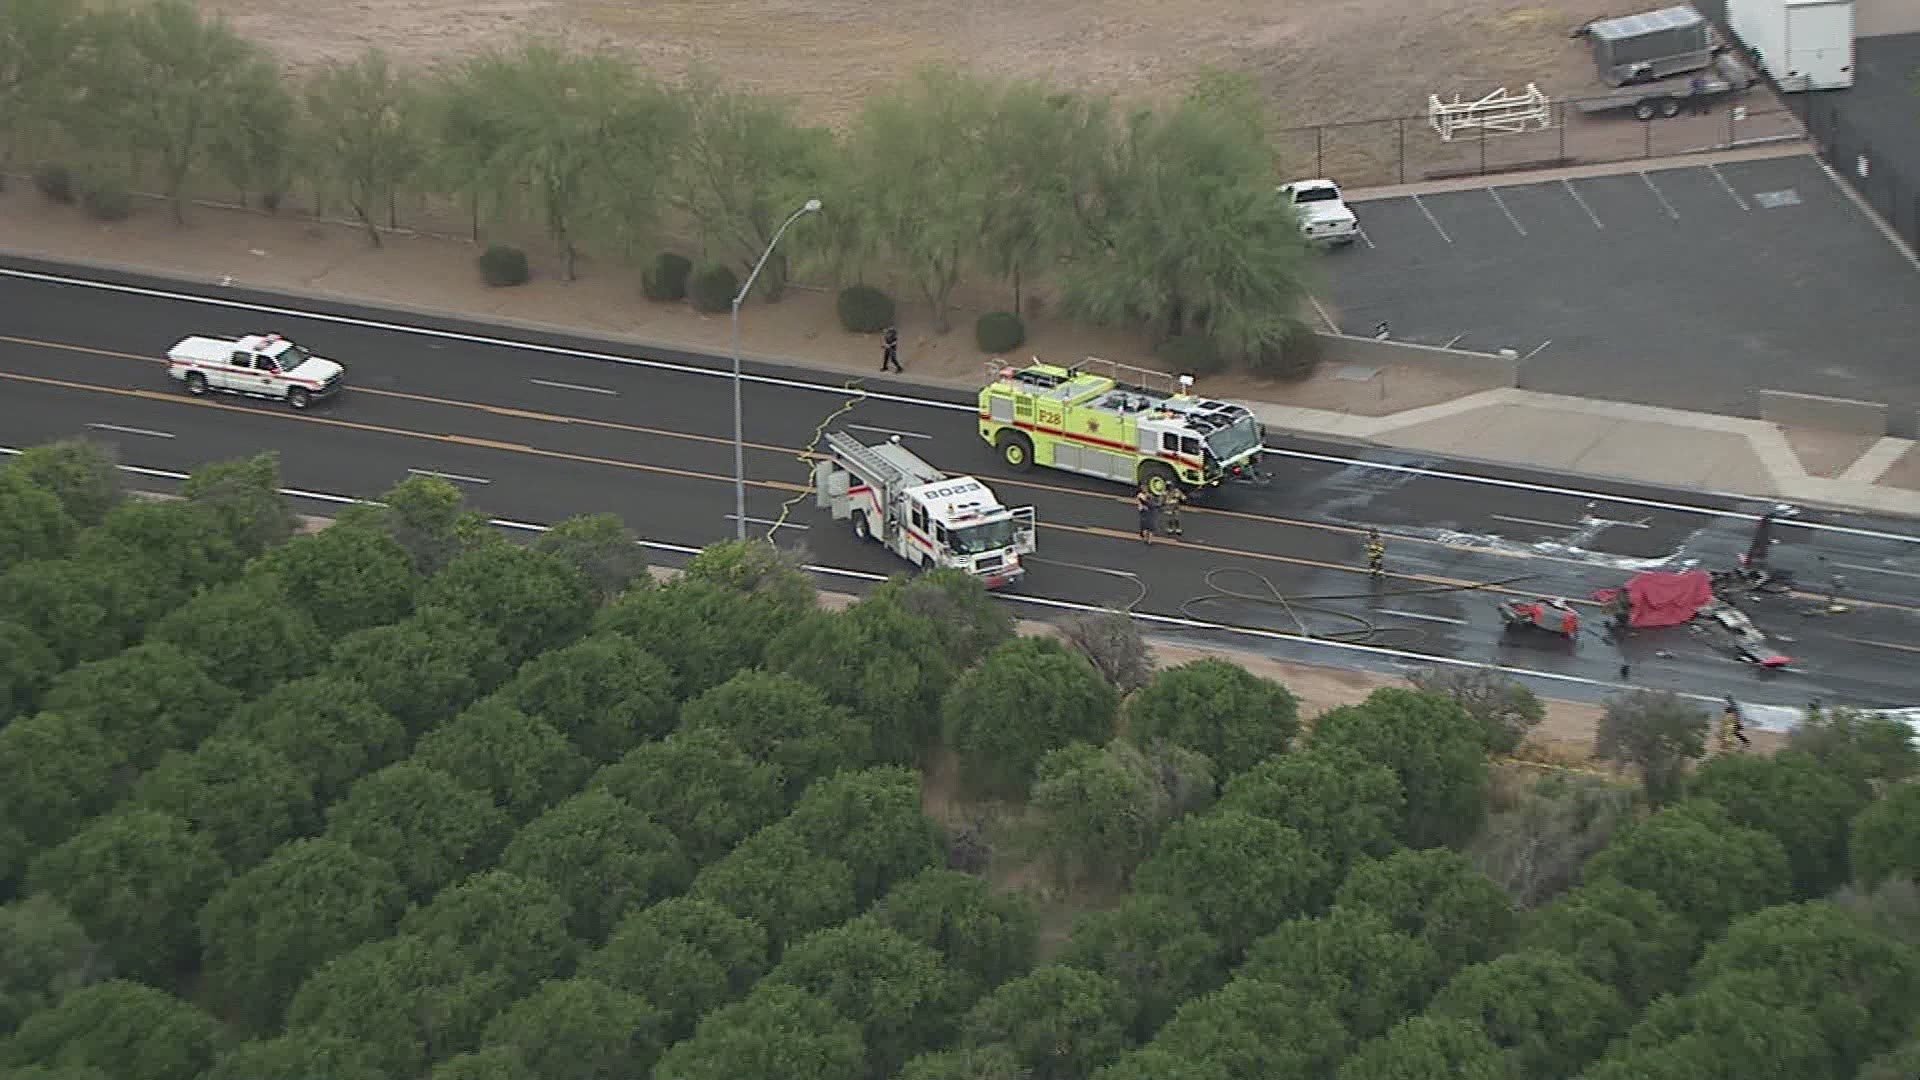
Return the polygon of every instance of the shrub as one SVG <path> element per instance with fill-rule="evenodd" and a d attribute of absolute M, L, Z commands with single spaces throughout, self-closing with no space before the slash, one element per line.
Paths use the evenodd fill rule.
<path fill-rule="evenodd" d="M 1177 373 L 1197 375 L 1214 374 L 1224 369 L 1226 361 L 1215 340 L 1207 335 L 1189 334 L 1169 338 L 1156 348 L 1156 354 Z"/>
<path fill-rule="evenodd" d="M 70 169 L 66 165 L 55 163 L 46 163 L 35 169 L 33 177 L 35 185 L 46 198 L 59 204 L 72 204 L 76 198 L 74 178 Z"/>
<path fill-rule="evenodd" d="M 877 288 L 865 285 L 855 285 L 842 290 L 837 297 L 837 312 L 843 328 L 852 333 L 877 333 L 895 322 L 895 305 L 893 300 Z"/>
<path fill-rule="evenodd" d="M 705 313 L 716 313 L 728 311 L 739 289 L 738 278 L 730 267 L 719 264 L 708 264 L 695 272 L 688 283 L 687 293 L 695 309 Z"/>
<path fill-rule="evenodd" d="M 650 300 L 664 302 L 680 301 L 687 297 L 688 278 L 692 270 L 692 262 L 685 257 L 673 252 L 662 252 L 657 257 L 653 267 L 642 275 L 643 294 Z"/>
<path fill-rule="evenodd" d="M 1009 312 L 996 311 L 983 314 L 976 322 L 975 332 L 977 344 L 983 352 L 996 355 L 1007 353 L 1023 344 L 1025 340 L 1025 326 L 1019 315 Z"/>
<path fill-rule="evenodd" d="M 1249 368 L 1259 376 L 1286 381 L 1302 381 L 1312 376 L 1323 360 L 1321 337 L 1304 327 L 1300 327 L 1291 332 L 1280 342 L 1260 350 L 1249 362 Z"/>
<path fill-rule="evenodd" d="M 524 251 L 512 246 L 496 244 L 488 247 L 477 259 L 481 275 L 486 284 L 493 287 L 505 287 L 523 285 L 530 279 L 530 272 L 527 257 Z"/>
<path fill-rule="evenodd" d="M 113 182 L 95 182 L 87 185 L 82 196 L 82 203 L 87 216 L 100 221 L 118 221 L 127 219 L 132 211 L 131 196 L 125 189 Z"/>

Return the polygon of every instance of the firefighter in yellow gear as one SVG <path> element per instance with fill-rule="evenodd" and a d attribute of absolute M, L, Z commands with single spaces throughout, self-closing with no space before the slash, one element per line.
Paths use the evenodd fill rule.
<path fill-rule="evenodd" d="M 1722 715 L 1718 733 L 1718 747 L 1721 753 L 1731 753 L 1737 748 L 1743 750 L 1749 748 L 1751 744 L 1744 730 L 1744 721 L 1738 706 L 1732 698 L 1728 696 Z"/>
<path fill-rule="evenodd" d="M 1178 486 L 1170 485 L 1159 498 L 1160 523 L 1166 535 L 1174 537 L 1180 537 L 1183 533 L 1180 516 L 1180 509 L 1186 500 L 1186 496 L 1181 491 Z"/>
<path fill-rule="evenodd" d="M 1384 565 L 1385 545 L 1378 528 L 1368 528 L 1366 540 L 1366 555 L 1369 574 L 1376 580 L 1383 579 L 1385 575 Z"/>

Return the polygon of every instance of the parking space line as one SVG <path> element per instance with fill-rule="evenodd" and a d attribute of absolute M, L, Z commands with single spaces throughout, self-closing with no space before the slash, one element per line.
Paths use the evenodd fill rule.
<path fill-rule="evenodd" d="M 1309 299 L 1313 306 L 1327 326 L 1329 332 L 1336 335 L 1341 333 L 1341 329 L 1317 298 L 1309 294 Z"/>
<path fill-rule="evenodd" d="M 1587 215 L 1597 229 L 1604 229 L 1604 225 L 1573 186 L 1569 178 L 1562 178 L 1562 185 L 1568 193 Z"/>
<path fill-rule="evenodd" d="M 1356 225 L 1356 230 L 1369 249 L 1376 249 L 1376 246 L 1364 228 Z"/>
<path fill-rule="evenodd" d="M 1648 188 L 1673 220 L 1678 220 L 1681 216 L 1651 179 L 1645 171 L 1641 171 L 1639 175 Z"/>
<path fill-rule="evenodd" d="M 1742 211 L 1750 211 L 1750 206 L 1746 201 L 1730 184 L 1714 163 L 1709 163 L 1704 167 L 1716 180 L 1722 188 L 1736 203 Z"/>
<path fill-rule="evenodd" d="M 1418 194 L 1412 196 L 1413 201 L 1430 223 L 1442 237 L 1445 242 L 1451 245 L 1453 241 L 1435 217 L 1428 209 Z"/>
<path fill-rule="evenodd" d="M 1501 198 L 1496 188 L 1488 186 L 1487 191 L 1502 212 L 1523 238 L 1529 234 Z"/>

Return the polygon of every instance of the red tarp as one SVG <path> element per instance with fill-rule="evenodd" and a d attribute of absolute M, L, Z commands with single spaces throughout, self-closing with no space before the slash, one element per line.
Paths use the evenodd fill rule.
<path fill-rule="evenodd" d="M 1706 571 L 1694 570 L 1679 573 L 1649 572 L 1636 575 L 1627 582 L 1626 590 L 1630 604 L 1630 626 L 1637 628 L 1655 628 L 1682 624 L 1692 619 L 1699 609 L 1713 599 L 1709 575 Z M 1608 589 L 1594 593 L 1592 598 L 1601 603 L 1614 602 L 1620 590 Z"/>

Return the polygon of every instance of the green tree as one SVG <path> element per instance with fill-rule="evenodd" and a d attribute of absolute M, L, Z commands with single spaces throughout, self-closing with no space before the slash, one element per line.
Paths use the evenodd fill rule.
<path fill-rule="evenodd" d="M 590 790 L 560 803 L 525 826 L 512 838 L 500 860 L 502 870 L 549 883 L 571 908 L 570 931 L 584 942 L 601 942 L 626 913 L 683 891 L 692 878 L 693 868 L 674 836 L 645 813 L 603 790 Z"/>
<path fill-rule="evenodd" d="M 1628 828 L 1588 865 L 1588 881 L 1611 879 L 1653 894 L 1704 940 L 1713 938 L 1737 916 L 1787 900 L 1791 891 L 1791 874 L 1783 849 L 1770 835 L 1735 825 L 1719 805 L 1689 799 Z"/>
<path fill-rule="evenodd" d="M 1049 751 L 1076 741 L 1102 744 L 1112 737 L 1118 701 L 1116 692 L 1084 658 L 1051 638 L 1027 637 L 1013 639 L 993 650 L 981 664 L 964 675 L 946 696 L 941 711 L 947 744 L 959 756 L 964 779 L 975 788 L 1004 795 L 1020 794 L 1029 788 L 1040 759 Z"/>
<path fill-rule="evenodd" d="M 1284 987 L 1238 976 L 1222 988 L 1184 1003 L 1150 1045 L 1184 1062 L 1203 1062 L 1232 1076 L 1324 1076 L 1332 1070 L 1346 1045 L 1346 1035 L 1330 1005 L 1304 998 Z"/>
<path fill-rule="evenodd" d="M 421 765 L 403 762 L 386 767 L 354 783 L 344 798 L 327 809 L 326 836 L 393 865 L 414 898 L 423 899 L 466 875 L 472 866 L 483 865 L 498 854 L 510 831 L 506 817 L 488 801 L 444 774 Z"/>
<path fill-rule="evenodd" d="M 349 507 L 338 517 L 337 524 L 383 528 L 410 555 L 418 574 L 430 576 L 440 571 L 459 552 L 499 538 L 486 523 L 485 517 L 465 508 L 463 493 L 454 483 L 436 476 L 412 475 L 386 492 L 379 507 Z"/>
<path fill-rule="evenodd" d="M 195 1080 L 213 1063 L 219 1024 L 199 1009 L 162 991 L 126 980 L 114 980 L 72 991 L 51 1008 L 27 1018 L 13 1037 L 0 1045 L 0 1061 L 12 1077 L 14 1067 L 41 1065 L 55 1070 L 62 1079 L 96 1069 L 111 1077 L 137 1076 L 145 1080 Z"/>
<path fill-rule="evenodd" d="M 530 717 L 496 697 L 484 699 L 426 735 L 417 745 L 411 760 L 437 770 L 505 810 L 516 824 L 523 824 L 580 788 L 592 767 L 567 738 L 547 723 Z"/>
<path fill-rule="evenodd" d="M 612 53 L 583 53 L 557 43 L 533 40 L 510 52 L 495 52 L 469 60 L 448 83 L 441 139 L 488 194 L 506 201 L 516 183 L 528 183 L 527 197 L 562 256 L 568 281 L 574 277 L 578 238 L 598 232 L 633 242 L 645 236 L 661 214 L 666 178 L 670 175 L 669 148 L 682 125 L 676 101 L 660 87 L 639 77 L 635 68 Z"/>
<path fill-rule="evenodd" d="M 350 62 L 333 62 L 309 77 L 305 90 L 304 134 L 309 141 L 306 151 L 317 178 L 342 197 L 364 229 L 372 247 L 382 246 L 375 215 L 392 201 L 399 185 L 414 177 L 423 166 L 426 136 L 421 96 L 414 82 L 391 65 L 384 51 L 372 47 Z"/>
<path fill-rule="evenodd" d="M 1225 978 L 1225 956 L 1220 941 L 1207 932 L 1197 916 L 1189 910 L 1162 897 L 1144 894 L 1129 896 L 1118 908 L 1081 915 L 1055 961 L 1108 976 L 1128 994 L 1130 1009 L 1129 1037 L 1143 1043 L 1171 1017 L 1180 1003 L 1218 987 Z"/>
<path fill-rule="evenodd" d="M 199 914 L 203 975 L 208 996 L 222 1011 L 256 1031 L 272 1030 L 299 986 L 321 964 L 361 944 L 385 936 L 401 914 L 406 897 L 393 867 L 332 840 L 312 839 L 291 841 L 259 865 L 238 875 L 208 901 Z"/>
<path fill-rule="evenodd" d="M 862 1074 L 864 1055 L 858 1025 L 839 1015 L 825 1000 L 790 986 L 771 985 L 757 991 L 743 1002 L 718 1008 L 701 1021 L 693 1037 L 665 1052 L 652 1074 L 659 1080 L 842 1080 Z"/>
<path fill-rule="evenodd" d="M 499 686 L 512 671 L 503 645 L 489 624 L 443 610 L 426 610 L 395 624 L 362 630 L 339 641 L 333 651 L 334 669 L 348 673 L 369 691 L 374 702 L 401 722 L 407 732 L 417 737 Z"/>
<path fill-rule="evenodd" d="M 789 797 L 796 797 L 810 784 L 842 768 L 858 768 L 869 763 L 873 752 L 871 727 L 844 709 L 830 703 L 818 689 L 796 677 L 748 670 L 688 701 L 681 709 L 681 726 L 688 731 L 709 730 L 727 734 L 749 757 L 773 763 L 780 771 Z"/>
<path fill-rule="evenodd" d="M 716 729 L 681 730 L 660 741 L 644 743 L 596 774 L 591 786 L 607 790 L 667 827 L 680 841 L 696 865 L 703 866 L 723 856 L 749 834 L 780 819 L 787 811 L 787 796 L 778 771 L 773 765 L 748 757 L 731 738 Z"/>
<path fill-rule="evenodd" d="M 1711 983 L 1685 995 L 1662 997 L 1653 1002 L 1625 1038 L 1616 1042 L 1603 1060 L 1585 1071 L 1585 1080 L 1744 1080 L 1759 1076 L 1802 1077 L 1846 1075 L 1846 1067 L 1833 1047 L 1822 1037 L 1818 1022 L 1807 1011 L 1770 1004 L 1779 997 L 1778 976 L 1748 972 Z"/>
<path fill-rule="evenodd" d="M 43 136 L 55 124 L 72 91 L 71 67 L 80 38 L 80 8 L 69 0 L 21 0 L 0 11 L 0 172 L 11 171 L 18 146 Z"/>
<path fill-rule="evenodd" d="M 97 578 L 92 595 L 103 597 L 117 637 L 115 648 L 145 635 L 150 627 L 190 599 L 202 588 L 230 580 L 230 568 L 242 559 L 216 516 L 205 508 L 182 501 L 138 500 L 121 501 L 97 527 L 79 536 L 74 558 L 83 564 L 86 575 Z"/>
<path fill-rule="evenodd" d="M 384 711 L 360 682 L 332 675 L 318 675 L 281 685 L 236 712 L 220 734 L 251 740 L 283 757 L 311 781 L 316 804 L 330 803 L 343 797 L 356 779 L 397 760 L 405 751 L 406 733 L 396 719 Z"/>
<path fill-rule="evenodd" d="M 1160 744 L 1158 761 L 1125 740 L 1116 739 L 1103 748 L 1077 742 L 1048 753 L 1039 763 L 1029 804 L 1034 816 L 1036 839 L 1050 852 L 1058 873 L 1069 881 L 1094 880 L 1124 882 L 1174 822 L 1210 801 L 1214 788 L 1211 763 L 1202 755 L 1175 745 Z"/>
<path fill-rule="evenodd" d="M 1477 830 L 1484 814 L 1487 771 L 1484 749 L 1484 728 L 1457 703 L 1433 694 L 1389 688 L 1375 691 L 1362 704 L 1331 709 L 1315 721 L 1310 745 L 1314 749 L 1343 748 L 1394 770 L 1405 792 L 1405 823 L 1400 833 L 1410 846 L 1421 848 L 1463 842 Z"/>
<path fill-rule="evenodd" d="M 1668 691 L 1636 691 L 1609 699 L 1597 730 L 1595 756 L 1638 771 L 1650 798 L 1657 804 L 1668 803 L 1681 795 L 1687 765 L 1704 753 L 1709 717 L 1695 705 Z"/>
<path fill-rule="evenodd" d="M 1554 951 L 1572 959 L 1584 973 L 1613 987 L 1631 1007 L 1640 1008 L 1659 995 L 1676 990 L 1681 985 L 1694 950 L 1694 929 L 1662 905 L 1654 894 L 1610 879 L 1597 879 L 1530 914 L 1516 945 L 1521 949 Z"/>
<path fill-rule="evenodd" d="M 1868 804 L 1869 796 L 1808 754 L 1786 751 L 1772 756 L 1722 755 L 1705 764 L 1691 781 L 1690 794 L 1722 805 L 1736 824 L 1772 835 L 1782 845 L 1792 869 L 1795 895 L 1804 898 L 1826 895 L 1849 878 L 1846 854 L 1850 822 Z"/>
<path fill-rule="evenodd" d="M 282 843 L 310 832 L 318 820 L 310 779 L 281 755 L 253 741 L 229 734 L 209 739 L 192 752 L 170 751 L 135 786 L 133 804 L 176 817 L 207 838 L 231 870 L 244 870 L 266 859 Z"/>
<path fill-rule="evenodd" d="M 1464 857 L 1448 849 L 1401 850 L 1383 860 L 1357 865 L 1340 887 L 1334 901 L 1337 907 L 1366 909 L 1382 916 L 1397 930 L 1419 938 L 1433 947 L 1446 974 L 1501 952 L 1513 930 L 1515 916 L 1505 895 Z"/>
<path fill-rule="evenodd" d="M 1605 847 L 1619 827 L 1632 818 L 1638 800 L 1632 787 L 1597 776 L 1552 773 L 1538 778 L 1493 813 L 1468 847 L 1468 854 L 1478 868 L 1505 891 L 1518 909 L 1532 909 L 1571 887 L 1590 858 Z"/>
<path fill-rule="evenodd" d="M 1398 1024 L 1385 1035 L 1361 1045 L 1340 1067 L 1337 1080 L 1408 1080 L 1412 1078 L 1447 1077 L 1453 1080 L 1511 1080 L 1507 1058 L 1478 1025 L 1468 1020 L 1417 1015 Z"/>
<path fill-rule="evenodd" d="M 1003 1044 L 981 1047 L 965 1047 L 922 1054 L 908 1062 L 898 1075 L 897 1080 L 1029 1080 L 1029 1070 L 1023 1067 L 1011 1049 Z M 1163 1072 L 1162 1077 L 1174 1075 Z"/>
<path fill-rule="evenodd" d="M 282 485 L 277 452 L 269 451 L 248 458 L 209 464 L 196 469 L 183 485 L 180 493 L 190 504 L 203 508 L 219 522 L 230 543 L 244 556 L 253 557 L 290 538 L 300 522 L 281 493 Z"/>
<path fill-rule="evenodd" d="M 1890 878 L 1905 877 L 1920 879 L 1920 786 L 1908 784 L 1898 787 L 1860 812 L 1851 823 L 1850 860 L 1854 880 L 1868 887 L 1876 886 Z"/>
<path fill-rule="evenodd" d="M 571 970 L 580 944 L 568 934 L 569 905 L 548 883 L 500 871 L 481 872 L 441 891 L 425 906 L 412 909 L 400 923 L 399 932 L 454 949 L 479 972 L 501 976 L 507 993 L 517 998 L 533 992 L 539 984 Z"/>
<path fill-rule="evenodd" d="M 165 985 L 194 950 L 194 915 L 223 882 L 225 869 L 211 843 L 180 819 L 152 811 L 133 809 L 100 818 L 57 847 L 40 855 L 32 864 L 28 884 L 62 903 L 101 946 L 118 973 Z"/>
<path fill-rule="evenodd" d="M 938 735 L 939 703 L 955 676 L 950 637 L 931 616 L 911 612 L 897 599 L 874 596 L 839 611 L 816 611 L 787 628 L 767 644 L 767 668 L 803 679 L 826 694 L 826 698 L 872 724 L 875 760 L 898 764 L 918 764 Z"/>
<path fill-rule="evenodd" d="M 786 821 L 813 853 L 845 863 L 854 873 L 856 904 L 863 910 L 882 897 L 895 884 L 941 862 L 944 854 L 943 831 L 923 810 L 920 774 L 896 766 L 853 771 L 843 771 L 809 786 Z"/>
<path fill-rule="evenodd" d="M 777 955 L 785 946 L 812 931 L 844 921 L 857 911 L 853 870 L 843 861 L 814 854 L 791 823 L 783 822 L 762 829 L 747 838 L 727 856 L 700 871 L 693 882 L 692 895 L 714 901 L 738 915 L 755 920 L 767 929 L 773 952 Z"/>
<path fill-rule="evenodd" d="M 35 894 L 0 906 L 0 1043 L 27 1018 L 46 1009 L 71 992 L 98 981 L 105 974 L 100 951 L 77 920 L 53 898 Z"/>
<path fill-rule="evenodd" d="M 209 589 L 165 618 L 154 628 L 153 639 L 205 658 L 207 672 L 223 684 L 251 697 L 283 683 L 314 672 L 326 657 L 318 629 L 306 615 L 291 605 L 281 584 L 272 578 L 253 578 Z"/>
<path fill-rule="evenodd" d="M 502 1045 L 489 1045 L 477 1050 L 456 1054 L 435 1065 L 430 1075 L 430 1080 L 548 1080 L 535 1072 L 513 1047 Z"/>
<path fill-rule="evenodd" d="M 115 449 L 111 445 L 80 439 L 65 439 L 25 449 L 5 468 L 57 496 L 68 515 L 82 527 L 97 527 L 125 497 Z M 22 21 L 8 24 L 0 49 L 17 50 L 0 67 L 15 80 L 3 85 L 17 93 L 23 76 L 34 77 L 21 66 L 22 62 L 43 65 L 41 73 L 51 76 L 61 55 L 62 36 L 76 34 L 79 28 L 72 18 L 76 9 L 65 0 L 25 0 L 8 8 Z M 9 120 L 21 118 L 21 113 L 0 109 L 10 113 Z"/>
<path fill-rule="evenodd" d="M 1916 1075 L 1920 1075 L 1920 1034 L 1915 1036 L 1901 1046 L 1877 1057 L 1861 1067 L 1853 1080 L 1909 1080 Z"/>
<path fill-rule="evenodd" d="M 1868 792 L 1878 783 L 1900 782 L 1920 772 L 1920 746 L 1916 746 L 1916 734 L 1909 723 L 1894 717 L 1841 708 L 1811 711 L 1789 734 L 1788 748 L 1811 756 Z"/>
<path fill-rule="evenodd" d="M 571 738 L 588 758 L 605 765 L 640 743 L 665 736 L 674 728 L 677 704 L 672 673 L 665 664 L 625 636 L 602 632 L 530 659 L 500 691 L 500 696 L 531 716 L 537 717 Z"/>
<path fill-rule="evenodd" d="M 117 749 L 92 724 L 57 713 L 45 712 L 0 727 L 0 773 L 7 781 L 0 784 L 0 821 L 17 830 L 29 850 L 40 850 L 61 842 L 114 802 L 122 787 L 117 773 L 123 761 Z M 5 877 L 7 868 L 0 865 L 0 877 Z"/>
<path fill-rule="evenodd" d="M 1256 939 L 1288 919 L 1323 907 L 1332 884 L 1330 863 L 1309 848 L 1303 837 L 1292 829 L 1240 811 L 1218 810 L 1179 822 L 1170 829 L 1153 857 L 1141 866 L 1134 880 L 1137 891 L 1162 895 L 1192 908 L 1232 954 L 1237 957 Z"/>
<path fill-rule="evenodd" d="M 311 535 L 298 536 L 266 552 L 249 565 L 249 573 L 265 573 L 284 583 L 288 600 L 313 620 L 326 640 L 333 641 L 357 631 L 398 622 L 412 611 L 413 595 L 419 580 L 410 555 L 389 533 L 368 522 L 340 522 Z"/>
<path fill-rule="evenodd" d="M 424 1072 L 427 1063 L 476 1047 L 487 1022 L 511 1001 L 502 974 L 477 972 L 455 946 L 404 934 L 360 945 L 323 965 L 302 985 L 288 1009 L 288 1029 L 293 1033 L 359 1038 L 379 1063 L 378 1076 L 414 1076 Z"/>
<path fill-rule="evenodd" d="M 1333 863 L 1341 877 L 1349 866 L 1363 859 L 1384 857 L 1396 848 L 1405 823 L 1405 793 L 1396 772 L 1345 746 L 1316 746 L 1308 750 L 1272 757 L 1245 770 L 1226 784 L 1219 806 L 1267 818 L 1299 832 L 1316 851 Z"/>
<path fill-rule="evenodd" d="M 1073 243 L 1078 224 L 1079 179 L 1092 174 L 1111 149 L 1112 133 L 1111 100 L 1062 91 L 1040 82 L 1012 82 L 998 88 L 992 123 L 981 133 L 981 150 L 988 164 L 990 180 L 976 253 L 984 269 L 1012 286 L 1011 312 L 1023 312 L 1023 282 L 1051 270 Z"/>
<path fill-rule="evenodd" d="M 117 754 L 138 768 L 151 767 L 167 749 L 189 748 L 214 731 L 237 704 L 241 695 L 213 680 L 202 657 L 163 642 L 135 646 L 108 658 L 82 664 L 61 674 L 48 689 L 41 707 L 91 724 L 114 742 Z"/>
<path fill-rule="evenodd" d="M 840 1015 L 859 1024 L 866 1052 L 867 1076 L 889 1078 L 913 1055 L 947 1044 L 962 1004 L 966 981 L 947 970 L 938 951 L 887 928 L 868 916 L 818 931 L 794 943 L 760 986 L 793 985 L 831 1004 Z"/>
<path fill-rule="evenodd" d="M 628 914 L 601 949 L 585 958 L 580 973 L 659 1005 L 662 1045 L 688 1037 L 701 1016 L 745 995 L 767 969 L 768 943 L 765 929 L 755 922 L 735 915 L 716 903 L 692 897 L 677 897 Z"/>
<path fill-rule="evenodd" d="M 612 513 L 570 517 L 540 535 L 533 546 L 536 551 L 552 555 L 575 570 L 588 584 L 598 603 L 607 603 L 631 588 L 650 587 L 653 583 L 645 557 L 636 534 Z"/>
<path fill-rule="evenodd" d="M 1104 610 L 1098 613 L 1079 616 L 1066 621 L 1060 625 L 1061 637 L 1086 658 L 1120 694 L 1130 694 L 1150 682 L 1155 671 L 1153 653 L 1132 616 L 1122 611 Z"/>
<path fill-rule="evenodd" d="M 234 1045 L 222 1052 L 202 1080 L 312 1080 L 319 1077 L 347 1078 L 379 1076 L 380 1058 L 377 1052 L 362 1041 L 348 1036 L 294 1033 Z"/>
<path fill-rule="evenodd" d="M 1625 1003 L 1611 987 L 1581 972 L 1572 959 L 1548 951 L 1521 951 L 1462 969 L 1435 995 L 1428 1012 L 1433 1017 L 1472 1020 L 1506 1054 L 1513 1076 L 1571 1077 L 1605 1049 L 1608 1041 L 1625 1030 L 1632 1016 Z"/>
<path fill-rule="evenodd" d="M 594 611 L 594 597 L 580 573 L 556 556 L 509 544 L 488 544 L 457 555 L 423 587 L 420 605 L 442 607 L 494 628 L 506 650 L 508 662 L 516 665 L 570 641 L 587 627 Z"/>
<path fill-rule="evenodd" d="M 849 205 L 857 205 L 869 237 L 905 272 L 931 308 L 935 329 L 944 335 L 950 328 L 950 297 L 978 251 L 992 189 L 991 166 L 983 147 L 984 134 L 993 124 L 995 87 L 978 77 L 953 69 L 925 68 L 895 91 L 869 97 L 858 119 L 846 154 L 857 180 Z"/>
<path fill-rule="evenodd" d="M 24 562 L 0 573 L 0 611 L 40 641 L 54 657 L 58 668 L 111 655 L 127 643 L 124 614 L 133 577 L 122 568 L 70 559 L 53 559 Z"/>
<path fill-rule="evenodd" d="M 923 574 L 894 576 L 874 589 L 869 599 L 890 603 L 907 614 L 929 620 L 943 645 L 942 653 L 958 671 L 968 669 L 1015 635 L 1015 620 L 1008 605 L 993 596 L 975 575 L 954 568 L 939 568 Z"/>
<path fill-rule="evenodd" d="M 0 471 L 0 571 L 27 560 L 59 558 L 69 553 L 78 527 L 54 494 L 34 484 L 13 470 Z"/>
<path fill-rule="evenodd" d="M 546 982 L 495 1018 L 486 1028 L 485 1041 L 489 1046 L 510 1048 L 532 1075 L 548 1080 L 611 1080 L 618 1077 L 647 1075 L 661 1051 L 659 1014 L 643 997 L 614 988 L 598 980 L 583 977 Z"/>
<path fill-rule="evenodd" d="M 1395 929 L 1385 916 L 1368 909 L 1337 907 L 1324 916 L 1290 920 L 1254 943 L 1237 975 L 1295 992 L 1302 1000 L 1324 1002 L 1331 1007 L 1353 1044 L 1383 1035 L 1398 1021 L 1421 1010 L 1444 974 L 1440 957 L 1426 941 Z"/>
<path fill-rule="evenodd" d="M 1001 984 L 973 1007 L 962 1022 L 964 1044 L 975 1048 L 1004 1043 L 1035 1080 L 1084 1080 L 1097 1068 L 1118 1056 L 1125 1046 L 1129 1004 L 1125 989 L 1104 975 L 1077 968 L 1052 963 Z"/>
<path fill-rule="evenodd" d="M 1039 924 L 1038 915 L 1022 895 L 996 892 L 987 882 L 971 875 L 945 869 L 930 869 L 897 885 L 874 910 L 882 923 L 941 952 L 949 968 L 973 977 L 976 990 L 990 989 L 1030 969 L 1037 955 Z"/>
<path fill-rule="evenodd" d="M 1545 707 L 1538 697 L 1524 684 L 1491 666 L 1460 667 L 1449 665 L 1435 665 L 1416 670 L 1408 678 L 1414 689 L 1447 697 L 1460 705 L 1485 728 L 1487 749 L 1494 754 L 1509 754 L 1516 750 L 1535 726 L 1545 718 Z"/>
<path fill-rule="evenodd" d="M 1161 671 L 1152 682 L 1128 699 L 1126 711 L 1130 736 L 1143 744 L 1160 738 L 1206 755 L 1215 763 L 1223 782 L 1260 762 L 1286 751 L 1299 730 L 1298 701 L 1285 687 L 1223 660 L 1203 659 Z"/>
<path fill-rule="evenodd" d="M 817 610 L 810 584 L 776 573 L 769 573 L 745 586 L 688 574 L 663 587 L 631 590 L 601 613 L 596 627 L 628 635 L 669 665 L 676 675 L 678 698 L 693 697 L 760 663 L 768 642 L 782 630 Z"/>
<path fill-rule="evenodd" d="M 60 660 L 33 630 L 7 619 L 0 619 L 0 727 L 17 717 L 29 715 L 35 710 L 44 692 L 61 670 Z"/>

